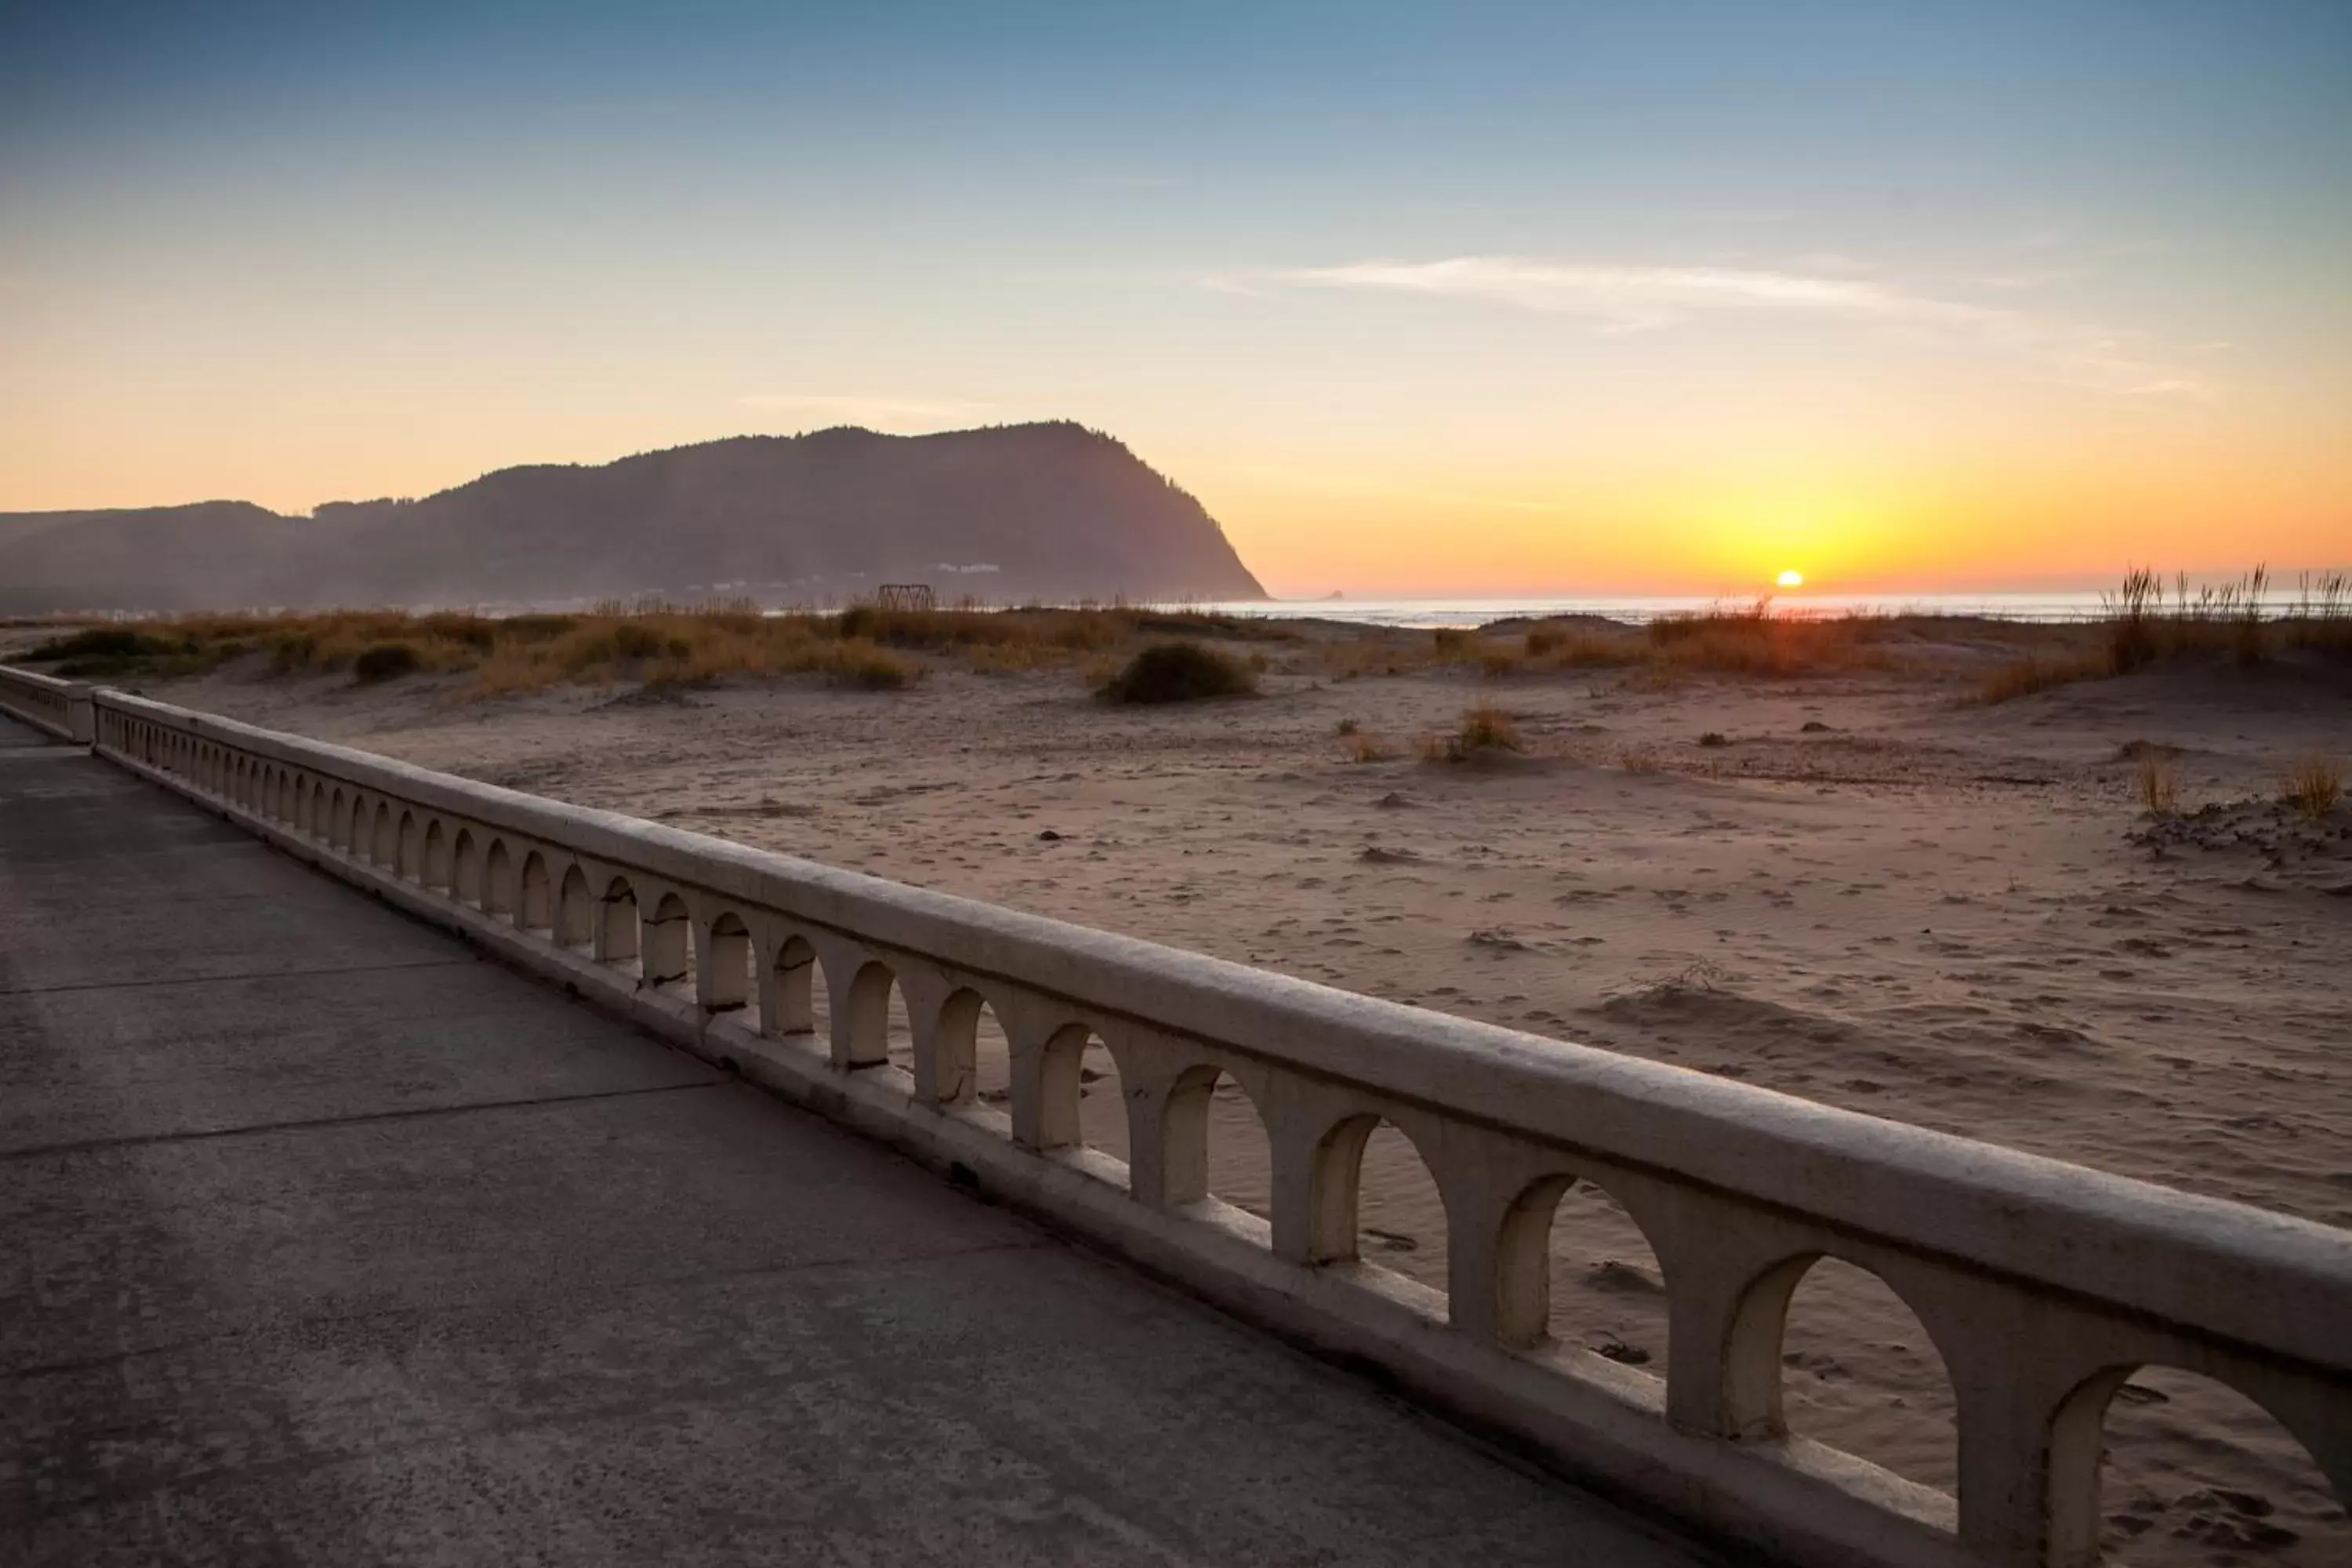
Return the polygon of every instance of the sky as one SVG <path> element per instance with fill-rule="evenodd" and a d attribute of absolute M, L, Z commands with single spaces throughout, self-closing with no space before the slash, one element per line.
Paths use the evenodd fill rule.
<path fill-rule="evenodd" d="M 856 424 L 901 433 L 1063 417 L 1111 432 L 1199 497 L 1277 594 L 1745 593 L 1791 569 L 1832 592 L 2097 585 L 2137 563 L 2200 572 L 2334 566 L 2352 559 L 2352 5 L 2317 3 L 1568 5 L 26 5 L 0 0 L 0 511 L 247 499 L 289 512 L 333 500 L 426 493 L 516 462 L 590 461 L 714 437 Z"/>

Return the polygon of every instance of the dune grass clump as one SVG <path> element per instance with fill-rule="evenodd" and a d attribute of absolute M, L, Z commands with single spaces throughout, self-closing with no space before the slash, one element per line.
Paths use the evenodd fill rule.
<path fill-rule="evenodd" d="M 2274 584 L 2266 567 L 2259 565 L 2236 582 L 2191 588 L 2186 574 L 2176 574 L 2168 591 L 2163 579 L 2144 567 L 2129 572 L 2117 592 L 2101 595 L 2116 671 L 2125 672 L 2168 657 L 2200 653 L 2227 655 L 2246 667 L 2262 664 L 2286 650 L 2306 650 L 2338 658 L 2352 658 L 2352 573 L 2303 574 L 2293 597 L 2273 596 Z"/>
<path fill-rule="evenodd" d="M 843 612 L 833 625 L 838 637 L 890 647 L 940 653 L 979 648 L 1097 652 L 1116 647 L 1130 635 L 1127 620 L 1118 613 L 1093 609 L 988 611 L 973 608 L 916 610 L 887 609 L 873 605 L 856 605 Z"/>
<path fill-rule="evenodd" d="M 1392 754 L 1376 736 L 1351 731 L 1347 734 L 1345 750 L 1349 762 L 1359 764 L 1372 763 L 1389 760 Z"/>
<path fill-rule="evenodd" d="M 1893 662 L 1882 649 L 1869 646 L 1893 617 L 1860 613 L 1831 616 L 1775 614 L 1767 600 L 1752 605 L 1658 617 L 1648 624 L 1645 633 L 1652 661 L 1693 671 L 1754 677 L 1782 678 L 1890 668 Z"/>
<path fill-rule="evenodd" d="M 2340 764 L 2332 757 L 2315 755 L 2301 760 L 2283 771 L 2279 783 L 2280 799 L 2309 821 L 2317 822 L 2332 813 L 2343 799 L 2343 772 Z"/>
<path fill-rule="evenodd" d="M 2151 748 L 2138 756 L 2136 776 L 2137 793 L 2147 815 L 2156 818 L 2175 816 L 2180 807 L 2178 767 L 2169 756 Z"/>
<path fill-rule="evenodd" d="M 1173 642 L 1150 645 L 1138 653 L 1099 689 L 1100 697 L 1116 704 L 1158 704 L 1251 694 L 1256 689 L 1257 671 L 1244 661 L 1195 642 Z"/>
<path fill-rule="evenodd" d="M 1426 668 L 1439 662 L 1431 647 L 1417 640 L 1407 642 L 1386 637 L 1375 637 L 1360 640 L 1328 641 L 1314 650 L 1313 657 L 1324 676 L 1335 683 L 1378 676 L 1395 677 Z"/>
<path fill-rule="evenodd" d="M 411 674 L 471 673 L 473 696 L 520 694 L 570 684 L 699 685 L 725 678 L 819 674 L 843 686 L 878 690 L 903 689 L 921 679 L 929 667 L 919 655 L 953 657 L 982 672 L 1113 665 L 1148 632 L 1188 634 L 1261 644 L 1297 641 L 1298 633 L 1249 617 L 1097 606 L 896 610 L 863 603 L 840 613 L 767 613 L 747 599 L 681 605 L 650 595 L 630 603 L 612 599 L 578 613 L 537 613 L 501 617 L 460 611 L 341 610 L 290 614 L 205 614 L 87 628 L 35 648 L 29 658 L 74 679 L 173 678 L 204 672 L 242 656 L 262 654 L 270 675 L 291 678 L 348 672 L 366 685 Z M 1251 682 L 1266 665 L 1261 652 L 1243 664 Z M 407 656 L 375 652 L 393 644 L 408 648 Z"/>
<path fill-rule="evenodd" d="M 2030 655 L 2000 666 L 1983 679 L 1977 693 L 1980 703 L 1994 705 L 2084 680 L 2101 679 L 2118 673 L 2110 649 L 2094 649 L 2069 656 Z"/>
<path fill-rule="evenodd" d="M 2268 569 L 2258 566 L 2236 582 L 2192 588 L 2186 574 L 2176 574 L 2170 584 L 2148 568 L 2132 568 L 2115 591 L 2101 595 L 2102 616 L 2095 628 L 2100 646 L 2067 656 L 2033 655 L 2012 661 L 1985 678 L 1979 700 L 1994 704 L 2070 683 L 2127 674 L 2174 658 L 2221 655 L 2246 668 L 2261 667 L 2289 649 L 2352 659 L 2352 573 L 2305 574 L 2293 600 L 2276 599 Z"/>
<path fill-rule="evenodd" d="M 2291 611 L 2274 623 L 2273 631 L 2283 647 L 2315 653 L 2340 661 L 2352 661 L 2352 572 L 2337 572 L 2315 576 L 2306 573 L 2300 580 L 2298 599 Z"/>
<path fill-rule="evenodd" d="M 39 644 L 22 656 L 26 662 L 54 665 L 51 673 L 67 679 L 101 679 L 152 674 L 175 676 L 198 673 L 235 655 L 216 653 L 188 638 L 151 633 L 126 626 L 92 627 Z"/>
<path fill-rule="evenodd" d="M 1528 662 L 1537 668 L 1547 670 L 1601 668 L 1639 663 L 1644 656 L 1643 647 L 1630 635 L 1614 637 L 1588 631 L 1573 631 L 1539 627 L 1527 632 L 1523 647 Z"/>
<path fill-rule="evenodd" d="M 2164 581 L 2147 568 L 2129 570 L 2117 591 L 2101 595 L 2108 618 L 2109 646 L 2115 671 L 2126 674 L 2167 656 L 2200 651 L 2223 651 L 2248 666 L 2261 663 L 2269 654 L 2270 629 L 2263 616 L 2270 581 L 2267 567 L 2258 566 L 2239 583 L 2203 587 L 2192 595 L 2185 574 L 2177 574 L 2168 610 Z"/>
<path fill-rule="evenodd" d="M 246 653 L 266 654 L 271 674 L 292 678 L 349 671 L 359 684 L 375 684 L 415 674 L 472 673 L 475 696 L 519 694 L 569 684 L 698 685 L 732 675 L 820 674 L 841 685 L 865 689 L 899 689 L 919 681 L 926 667 L 865 637 L 841 635 L 837 616 L 763 614 L 747 603 L 680 607 L 648 600 L 633 606 L 609 602 L 583 614 L 530 614 L 501 618 L 460 612 L 339 611 L 282 616 L 195 616 L 147 623 L 140 629 L 107 627 L 37 648 L 79 677 L 145 676 L 166 679 L 204 670 Z"/>
<path fill-rule="evenodd" d="M 2164 589 L 2161 580 L 2146 568 L 2136 568 L 2127 573 L 2117 593 L 2101 595 L 2108 618 L 2109 667 L 2115 674 L 2127 673 L 2153 661 L 2159 650 L 2154 624 L 2161 610 Z"/>
<path fill-rule="evenodd" d="M 1486 679 L 1498 679 L 1520 674 L 1629 665 L 1643 662 L 1647 655 L 1637 634 L 1629 629 L 1618 637 L 1591 631 L 1536 626 L 1511 642 L 1454 628 L 1441 628 L 1433 633 L 1431 662 L 1448 665 L 1476 664 Z"/>
<path fill-rule="evenodd" d="M 974 605 L 915 611 L 861 602 L 830 619 L 829 631 L 842 638 L 923 652 L 964 654 L 978 667 L 994 669 L 1029 668 L 1118 649 L 1148 636 L 1264 642 L 1295 641 L 1298 634 L 1253 617 L 1218 616 L 1189 611 L 1156 611 L 1085 604 L 1067 607 L 1030 605 L 1006 609 L 986 609 Z"/>
<path fill-rule="evenodd" d="M 22 656 L 32 661 L 62 661 L 78 659 L 154 657 L 181 651 L 184 645 L 178 641 L 159 637 L 128 627 L 92 627 L 39 644 Z"/>
<path fill-rule="evenodd" d="M 839 643 L 831 647 L 821 668 L 837 684 L 867 690 L 900 690 L 918 682 L 923 675 L 922 667 L 875 644 L 851 640 Z"/>

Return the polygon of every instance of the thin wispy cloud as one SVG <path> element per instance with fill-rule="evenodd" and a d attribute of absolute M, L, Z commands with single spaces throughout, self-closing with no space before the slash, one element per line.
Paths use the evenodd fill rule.
<path fill-rule="evenodd" d="M 1661 331 L 1712 315 L 1769 314 L 1947 334 L 1988 342 L 2031 360 L 2077 385 L 2118 395 L 2207 396 L 2211 384 L 2142 336 L 1906 289 L 1856 274 L 1849 258 L 1835 270 L 1801 271 L 1743 268 L 1593 265 L 1505 257 L 1467 256 L 1432 261 L 1372 260 L 1329 267 L 1215 275 L 1201 281 L 1211 289 L 1246 293 L 1292 289 L 1345 290 L 1469 300 L 1583 320 L 1600 331 L 1620 333 Z"/>
<path fill-rule="evenodd" d="M 1790 210 L 1771 209 L 1725 208 L 1689 212 L 1672 216 L 1668 221 L 1690 225 L 1742 226 L 1779 225 L 1796 221 L 1798 214 Z"/>
<path fill-rule="evenodd" d="M 1968 308 L 1905 296 L 1869 281 L 1848 276 L 1705 267 L 1626 267 L 1567 264 L 1504 257 L 1472 256 L 1426 262 L 1372 261 L 1258 274 L 1258 279 L 1279 286 L 1390 292 L 1484 300 L 1543 312 L 1583 317 L 1611 330 L 1639 331 L 1675 325 L 1704 313 L 1735 310 L 1807 312 L 1938 322 L 1967 313 Z"/>
<path fill-rule="evenodd" d="M 997 405 L 986 402 L 848 394 L 753 394 L 737 398 L 737 405 L 769 412 L 802 415 L 821 421 L 884 426 L 912 424 L 943 425 L 975 419 L 993 410 Z"/>

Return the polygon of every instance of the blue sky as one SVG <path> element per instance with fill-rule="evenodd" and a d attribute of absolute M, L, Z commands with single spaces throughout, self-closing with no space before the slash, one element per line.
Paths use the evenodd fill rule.
<path fill-rule="evenodd" d="M 2119 569 L 2125 556 L 2198 568 L 2345 555 L 2352 349 L 2352 5 L 1973 5 L 748 7 L 15 7 L 0 32 L 0 508 L 133 504 L 237 494 L 291 510 L 345 495 L 423 492 L 511 461 L 583 460 L 725 434 L 855 422 L 903 430 L 1065 416 L 1112 430 L 1195 490 L 1282 587 L 1735 587 L 1785 555 L 1841 581 L 1977 584 Z"/>

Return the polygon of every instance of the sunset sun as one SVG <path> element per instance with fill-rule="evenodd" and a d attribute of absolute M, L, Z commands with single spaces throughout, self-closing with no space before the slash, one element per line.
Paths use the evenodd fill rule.
<path fill-rule="evenodd" d="M 1781 588 L 1799 588 L 1804 585 L 1804 578 L 1801 573 L 1793 569 L 1780 571 L 1776 580 L 1777 585 Z"/>

